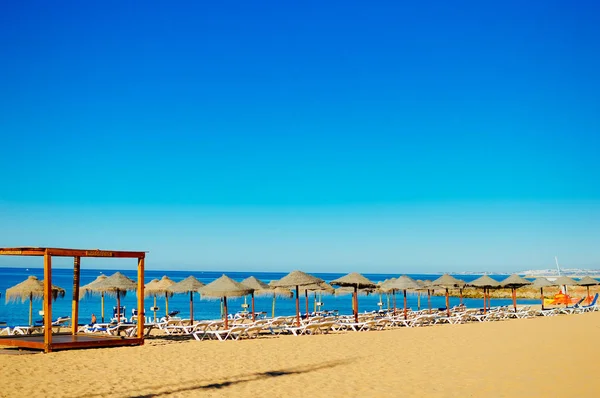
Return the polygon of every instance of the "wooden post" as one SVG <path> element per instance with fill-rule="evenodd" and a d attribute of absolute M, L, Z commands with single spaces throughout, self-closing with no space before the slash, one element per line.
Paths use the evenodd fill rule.
<path fill-rule="evenodd" d="M 277 294 L 273 293 L 272 310 L 272 318 L 276 317 L 275 316 L 275 307 L 276 299 L 276 295 Z"/>
<path fill-rule="evenodd" d="M 358 293 L 358 285 L 355 285 L 354 288 L 353 301 L 354 299 L 354 318 L 356 323 L 358 323 L 358 297 L 357 299 Z"/>
<path fill-rule="evenodd" d="M 227 301 L 227 297 L 225 296 L 223 297 L 224 311 L 224 320 L 225 330 L 229 329 L 228 328 L 228 318 Z"/>
<path fill-rule="evenodd" d="M 52 286 L 51 263 L 51 255 L 46 251 L 44 255 L 44 301 L 43 305 L 44 311 L 44 350 L 46 353 L 51 352 L 52 348 Z"/>
<path fill-rule="evenodd" d="M 137 296 L 138 300 L 137 307 L 137 337 L 141 340 L 140 344 L 143 344 L 144 334 L 145 315 L 144 302 L 144 260 L 143 256 L 142 258 L 138 258 L 138 271 L 137 280 L 138 284 L 137 291 Z"/>
<path fill-rule="evenodd" d="M 486 303 L 486 287 L 484 287 L 483 290 L 483 304 L 484 314 L 488 313 L 487 312 Z"/>
<path fill-rule="evenodd" d="M 300 286 L 296 285 L 296 321 L 297 327 L 300 327 L 300 319 L 299 312 L 300 314 L 299 303 L 299 287 Z"/>
<path fill-rule="evenodd" d="M 29 325 L 31 326 L 33 325 L 32 314 L 33 310 L 32 303 L 33 295 L 30 291 L 29 304 Z"/>
<path fill-rule="evenodd" d="M 421 301 L 420 299 L 421 295 L 420 291 L 416 292 L 418 293 L 418 311 L 422 310 L 421 309 Z"/>
<path fill-rule="evenodd" d="M 310 317 L 309 312 L 308 292 L 308 289 L 306 289 L 305 292 L 305 301 L 306 313 L 306 317 L 307 323 Z"/>
<path fill-rule="evenodd" d="M 407 293 L 405 288 L 403 291 L 403 296 L 404 300 L 403 305 L 404 303 L 404 315 L 405 321 L 407 318 Z"/>
<path fill-rule="evenodd" d="M 251 295 L 252 304 L 251 302 L 252 308 L 252 320 L 254 323 L 255 319 L 255 303 L 254 290 Z"/>
<path fill-rule="evenodd" d="M 165 292 L 165 310 L 166 318 L 168 319 L 169 314 L 168 303 L 168 292 Z"/>
<path fill-rule="evenodd" d="M 394 288 L 392 291 L 393 298 L 392 296 L 393 306 L 393 313 L 395 316 L 396 312 L 396 291 Z"/>
<path fill-rule="evenodd" d="M 156 323 L 156 315 L 157 299 L 156 294 L 154 294 L 153 309 L 154 319 L 154 323 Z"/>
<path fill-rule="evenodd" d="M 105 296 L 103 291 L 101 294 L 101 315 L 102 323 L 104 323 L 105 313 Z"/>
<path fill-rule="evenodd" d="M 313 301 L 314 305 L 314 312 L 317 313 L 317 293 L 318 292 L 314 291 Z"/>
<path fill-rule="evenodd" d="M 72 308 L 72 314 L 71 318 L 72 328 L 71 332 L 73 336 L 77 334 L 78 317 L 79 305 L 79 298 L 80 276 L 80 257 L 76 256 L 74 259 L 73 289 Z"/>
<path fill-rule="evenodd" d="M 463 289 L 461 288 L 459 288 L 460 300 L 460 304 L 462 307 L 463 303 Z"/>
<path fill-rule="evenodd" d="M 544 309 L 544 302 L 543 287 L 540 287 L 541 301 L 541 307 L 543 311 Z"/>
<path fill-rule="evenodd" d="M 516 288 L 514 287 L 512 287 L 512 295 L 514 310 L 514 312 L 517 312 L 516 295 Z"/>
<path fill-rule="evenodd" d="M 120 307 L 120 291 L 118 290 L 116 291 L 117 297 L 117 322 L 120 323 L 120 314 L 121 316 Z"/>
<path fill-rule="evenodd" d="M 448 318 L 450 315 L 449 296 L 449 292 L 447 287 L 445 290 L 447 314 Z"/>
<path fill-rule="evenodd" d="M 193 312 L 193 291 L 190 291 L 190 325 L 193 325 L 194 321 Z"/>
<path fill-rule="evenodd" d="M 428 290 L 428 308 L 430 315 L 431 313 L 431 292 L 429 288 Z"/>

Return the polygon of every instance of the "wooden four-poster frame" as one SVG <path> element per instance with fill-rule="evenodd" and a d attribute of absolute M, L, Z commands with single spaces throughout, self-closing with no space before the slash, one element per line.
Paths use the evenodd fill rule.
<path fill-rule="evenodd" d="M 144 341 L 144 270 L 145 252 L 100 250 L 96 249 L 89 250 L 81 249 L 51 248 L 19 247 L 17 248 L 0 248 L 0 255 L 23 256 L 44 256 L 44 295 L 43 302 L 44 324 L 43 342 L 27 336 L 15 336 L 0 339 L 0 345 L 6 345 L 26 348 L 43 349 L 46 353 L 58 349 L 80 348 L 125 345 L 142 345 Z M 138 260 L 137 271 L 137 295 L 138 301 L 137 334 L 134 338 L 78 339 L 77 334 L 79 310 L 80 262 L 82 257 L 109 258 L 134 258 Z M 72 325 L 71 334 L 72 338 L 66 339 L 62 338 L 53 343 L 52 326 L 52 257 L 73 257 L 74 262 L 72 311 L 71 321 Z"/>

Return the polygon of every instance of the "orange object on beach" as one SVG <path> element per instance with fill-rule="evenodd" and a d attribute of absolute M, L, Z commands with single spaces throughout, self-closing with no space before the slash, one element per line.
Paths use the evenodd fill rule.
<path fill-rule="evenodd" d="M 549 305 L 567 305 L 579 303 L 580 299 L 572 297 L 566 294 L 561 293 L 557 293 L 552 299 L 546 299 L 544 300 L 544 304 Z"/>

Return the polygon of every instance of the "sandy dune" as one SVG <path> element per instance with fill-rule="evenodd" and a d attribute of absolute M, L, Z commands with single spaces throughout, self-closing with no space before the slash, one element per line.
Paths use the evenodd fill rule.
<path fill-rule="evenodd" d="M 228 342 L 187 340 L 181 341 L 150 340 L 142 347 L 85 350 L 26 355 L 0 355 L 0 396 L 12 397 L 57 396 L 65 397 L 132 396 L 326 396 L 330 397 L 373 396 L 563 396 L 594 397 L 600 395 L 596 377 L 600 368 L 597 363 L 600 353 L 600 312 L 586 314 L 459 325 L 444 325 L 422 328 L 403 328 L 385 331 L 296 337 L 287 336 Z"/>

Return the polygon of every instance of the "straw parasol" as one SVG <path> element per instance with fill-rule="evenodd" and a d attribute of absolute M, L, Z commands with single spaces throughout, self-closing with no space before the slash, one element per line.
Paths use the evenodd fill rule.
<path fill-rule="evenodd" d="M 358 322 L 358 289 L 367 288 L 376 288 L 377 285 L 362 275 L 358 273 L 353 272 L 332 281 L 331 280 L 331 285 L 334 285 L 344 287 L 353 287 L 354 290 L 353 294 L 354 312 L 354 316 L 355 322 Z"/>
<path fill-rule="evenodd" d="M 325 282 L 321 279 L 305 273 L 301 271 L 296 270 L 291 272 L 280 280 L 272 282 L 270 286 L 278 287 L 291 288 L 295 287 L 296 291 L 296 321 L 298 328 L 300 325 L 300 320 L 299 297 L 299 287 L 309 285 Z"/>
<path fill-rule="evenodd" d="M 279 296 L 290 298 L 294 297 L 293 296 L 293 292 L 289 289 L 280 287 L 275 287 L 271 284 L 276 281 L 269 281 L 269 286 L 273 289 L 271 290 L 273 295 L 272 300 L 272 318 L 276 317 L 275 316 L 275 311 L 276 297 Z"/>
<path fill-rule="evenodd" d="M 117 302 L 117 321 L 120 322 L 121 313 L 120 298 L 125 296 L 127 291 L 133 291 L 137 290 L 137 284 L 131 279 L 119 272 L 116 273 L 99 282 L 95 285 L 94 290 L 98 292 L 103 292 L 111 294 L 116 294 Z"/>
<path fill-rule="evenodd" d="M 466 283 L 459 279 L 455 278 L 448 274 L 445 274 L 440 277 L 431 283 L 431 286 L 444 288 L 445 290 L 446 305 L 447 315 L 450 316 L 450 310 L 449 295 L 448 288 L 457 288 L 461 289 L 461 304 L 462 302 L 462 289 Z"/>
<path fill-rule="evenodd" d="M 29 325 L 33 325 L 32 316 L 32 303 L 33 299 L 44 298 L 44 286 L 43 281 L 40 281 L 36 276 L 29 276 L 26 280 L 10 288 L 6 289 L 5 298 L 6 303 L 17 301 L 24 302 L 29 298 Z M 53 285 L 51 291 L 52 299 L 55 300 L 60 297 L 65 297 L 65 290 L 57 286 Z"/>
<path fill-rule="evenodd" d="M 556 282 L 552 282 L 547 279 L 543 277 L 539 277 L 534 280 L 531 286 L 540 288 L 541 300 L 541 307 L 543 311 L 544 309 L 544 299 L 543 288 L 546 287 L 557 286 Z"/>
<path fill-rule="evenodd" d="M 585 286 L 587 289 L 586 301 L 590 304 L 592 299 L 589 291 L 589 287 L 593 285 L 599 285 L 600 283 L 599 281 L 589 276 L 585 276 L 578 281 L 579 286 Z"/>
<path fill-rule="evenodd" d="M 172 293 L 189 293 L 190 297 L 190 323 L 192 326 L 194 321 L 193 302 L 193 293 L 198 291 L 202 287 L 206 285 L 199 281 L 193 276 L 190 276 L 168 287 L 168 290 Z"/>
<path fill-rule="evenodd" d="M 308 296 L 309 292 L 313 292 L 314 296 L 314 312 L 317 312 L 317 292 L 319 295 L 319 304 L 322 298 L 322 294 L 335 294 L 337 289 L 325 282 L 322 282 L 317 284 L 303 286 L 299 288 L 300 295 L 304 294 L 305 298 L 307 318 L 309 313 Z"/>
<path fill-rule="evenodd" d="M 254 290 L 234 280 L 223 274 L 221 277 L 199 289 L 199 292 L 202 294 L 202 298 L 222 298 L 224 305 L 225 329 L 228 329 L 228 320 L 227 297 L 240 297 L 251 293 Z"/>
<path fill-rule="evenodd" d="M 151 281 L 146 284 L 145 285 L 144 290 L 146 296 L 146 292 L 150 287 L 150 289 L 159 282 L 159 279 L 152 279 Z M 156 317 L 157 307 L 157 299 L 156 295 L 152 295 L 154 296 L 154 300 L 152 309 L 153 315 L 153 321 L 156 322 L 157 316 Z"/>
<path fill-rule="evenodd" d="M 505 279 L 499 284 L 503 287 L 507 287 L 512 289 L 512 296 L 514 311 L 517 312 L 516 299 L 516 289 L 531 284 L 531 282 L 521 277 L 517 274 L 513 274 Z"/>
<path fill-rule="evenodd" d="M 415 289 L 413 290 L 419 289 L 422 287 L 418 282 L 411 278 L 405 275 L 403 275 L 387 283 L 387 287 L 392 289 L 399 290 L 403 290 L 404 304 L 404 318 L 407 319 L 407 293 L 406 293 L 408 289 Z"/>
<path fill-rule="evenodd" d="M 145 297 L 155 296 L 164 294 L 165 298 L 165 315 L 167 318 L 169 314 L 168 301 L 169 297 L 174 294 L 168 289 L 176 283 L 165 275 L 158 281 L 154 283 L 150 283 L 145 287 L 144 292 Z"/>
<path fill-rule="evenodd" d="M 484 275 L 472 281 L 467 284 L 469 286 L 475 287 L 483 289 L 484 313 L 484 315 L 487 311 L 488 305 L 491 309 L 490 301 L 488 300 L 486 305 L 486 298 L 488 289 L 492 288 L 496 288 L 500 286 L 500 282 L 499 282 L 492 278 L 487 275 Z"/>
<path fill-rule="evenodd" d="M 271 294 L 273 289 L 267 284 L 261 281 L 254 276 L 250 276 L 242 281 L 241 283 L 249 288 L 253 289 L 251 294 L 252 314 L 252 320 L 255 321 L 255 295 L 267 295 Z"/>
<path fill-rule="evenodd" d="M 101 296 L 101 319 L 104 323 L 104 296 L 105 296 L 104 292 L 98 292 L 94 289 L 96 285 L 106 279 L 108 276 L 101 274 L 95 280 L 88 284 L 81 287 L 80 290 L 80 299 L 85 296 L 99 293 Z"/>

